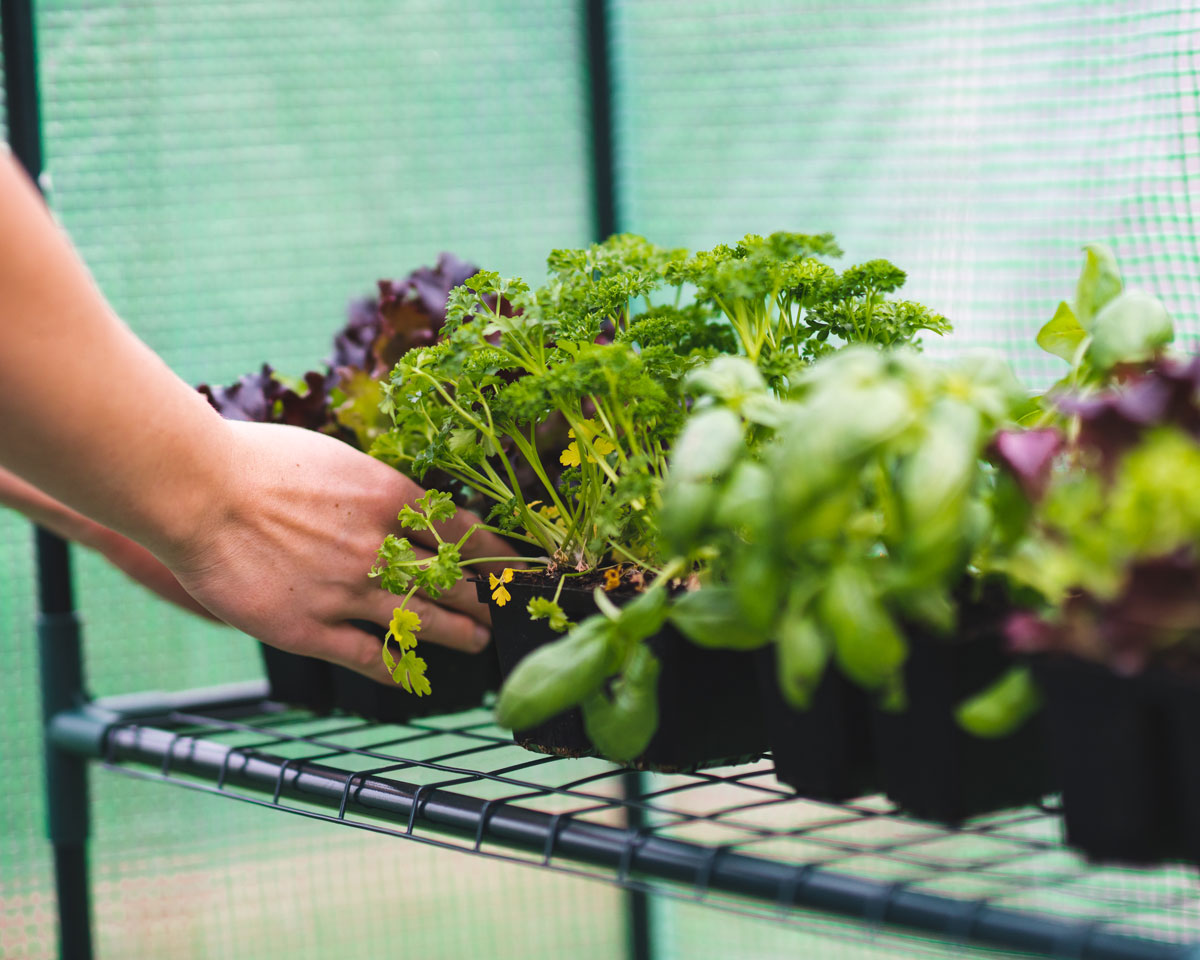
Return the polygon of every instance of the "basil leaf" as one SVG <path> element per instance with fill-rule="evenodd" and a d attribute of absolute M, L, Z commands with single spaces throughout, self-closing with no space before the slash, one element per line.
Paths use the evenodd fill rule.
<path fill-rule="evenodd" d="M 1041 707 L 1041 696 L 1027 667 L 1014 667 L 986 689 L 963 702 L 956 710 L 956 717 L 960 725 L 971 734 L 985 738 L 997 738 L 1008 736 L 1021 726 Z"/>
<path fill-rule="evenodd" d="M 1120 363 L 1136 363 L 1152 359 L 1163 347 L 1174 339 L 1174 328 L 1172 320 L 1164 305 L 1157 298 L 1139 291 L 1129 291 L 1112 300 L 1095 317 L 1092 330 L 1092 341 L 1086 355 L 1097 368 L 1106 370 Z"/>
<path fill-rule="evenodd" d="M 634 650 L 620 677 L 612 685 L 611 698 L 600 691 L 584 701 L 582 709 L 586 733 L 601 754 L 617 762 L 628 762 L 644 752 L 658 727 L 658 706 L 657 683 L 660 670 L 660 663 L 647 648 L 639 645 Z"/>
<path fill-rule="evenodd" d="M 865 688 L 874 689 L 883 687 L 897 676 L 908 652 L 906 643 L 880 601 L 866 572 L 857 565 L 844 564 L 831 571 L 828 584 L 817 603 L 822 626 L 830 632 L 839 666 L 848 677 Z"/>
<path fill-rule="evenodd" d="M 613 624 L 601 615 L 584 621 L 565 637 L 539 648 L 519 662 L 504 684 L 496 704 L 496 723 L 506 728 L 520 730 L 536 725 L 584 701 L 599 689 L 614 667 L 615 636 Z"/>
<path fill-rule="evenodd" d="M 615 625 L 618 634 L 628 643 L 637 643 L 658 633 L 666 619 L 668 611 L 668 599 L 666 590 L 660 586 L 642 593 L 620 609 L 620 613 Z"/>
<path fill-rule="evenodd" d="M 776 648 L 778 683 L 785 700 L 798 709 L 807 709 L 824 673 L 830 655 L 829 642 L 808 610 L 807 596 L 811 591 L 804 591 L 805 596 L 797 601 L 795 592 L 777 631 Z"/>
<path fill-rule="evenodd" d="M 734 588 L 722 585 L 706 585 L 700 589 L 688 592 L 674 602 L 668 618 L 688 639 L 700 646 L 715 648 L 752 649 L 763 645 L 768 639 L 767 635 L 752 628 L 746 621 Z"/>
<path fill-rule="evenodd" d="M 686 482 L 712 478 L 724 473 L 733 463 L 745 445 L 741 421 L 731 410 L 724 408 L 712 408 L 693 415 L 673 447 L 670 464 L 671 478 Z"/>

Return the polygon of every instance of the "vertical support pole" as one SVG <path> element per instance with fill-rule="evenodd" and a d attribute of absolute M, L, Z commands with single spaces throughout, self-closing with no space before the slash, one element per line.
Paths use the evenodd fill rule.
<path fill-rule="evenodd" d="M 616 232 L 618 220 L 614 171 L 614 143 L 612 123 L 608 9 L 608 0 L 585 0 L 585 39 L 587 55 L 589 90 L 592 203 L 595 239 L 602 240 Z"/>
<path fill-rule="evenodd" d="M 608 0 L 584 0 L 584 40 L 587 56 L 590 124 L 592 209 L 594 239 L 602 240 L 618 231 L 616 184 L 614 172 L 614 139 L 612 125 Z M 649 898 L 643 890 L 626 890 L 627 960 L 653 960 L 652 921 Z M 622 777 L 622 792 L 628 800 L 642 794 L 643 774 L 630 771 Z M 628 828 L 639 831 L 645 824 L 643 810 L 631 806 L 627 810 Z"/>
<path fill-rule="evenodd" d="M 648 895 L 644 891 L 630 889 L 625 891 L 627 926 L 627 960 L 653 960 L 652 920 Z M 639 798 L 643 789 L 644 775 L 636 770 L 622 774 L 622 792 L 625 799 Z M 639 807 L 627 807 L 627 825 L 632 830 L 639 830 L 646 825 L 645 812 Z"/>
<path fill-rule="evenodd" d="M 47 834 L 53 849 L 59 924 L 59 955 L 62 960 L 89 960 L 93 957 L 87 846 L 89 815 L 87 760 L 62 752 L 50 743 L 47 732 L 54 715 L 78 706 L 84 699 L 80 621 L 74 611 L 69 552 L 66 542 L 40 527 L 36 531 L 39 591 L 38 638 L 44 746 Z"/>
<path fill-rule="evenodd" d="M 51 746 L 44 733 L 55 713 L 78 706 L 85 699 L 79 622 L 74 610 L 69 550 L 65 541 L 40 527 L 36 531 L 39 609 L 37 624 L 42 707 L 48 836 L 53 848 L 59 918 L 59 954 L 62 960 L 92 960 L 92 952 L 87 852 L 88 818 L 88 786 L 86 760 L 63 753 Z M 0 0 L 0 28 L 3 44 L 8 136 L 12 152 L 36 184 L 43 169 L 33 0 Z"/>

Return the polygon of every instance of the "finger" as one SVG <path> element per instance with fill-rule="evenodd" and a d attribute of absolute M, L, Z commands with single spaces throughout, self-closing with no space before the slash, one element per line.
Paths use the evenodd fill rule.
<path fill-rule="evenodd" d="M 519 562 L 513 547 L 501 537 L 489 530 L 475 530 L 463 544 L 462 555 L 464 559 L 491 557 L 506 558 L 477 566 L 485 572 L 500 573 L 505 566 L 518 566 Z M 483 522 L 471 511 L 460 509 L 449 520 L 436 524 L 437 533 L 444 541 L 457 542 L 475 525 Z M 390 503 L 411 504 L 427 492 L 411 479 L 390 468 L 384 468 L 389 475 L 384 489 L 395 489 L 395 499 L 388 498 Z M 393 533 L 408 538 L 412 544 L 436 551 L 439 542 L 431 530 L 415 530 L 402 527 L 394 514 L 390 521 Z"/>
<path fill-rule="evenodd" d="M 475 530 L 463 545 L 462 554 L 465 559 L 488 557 L 508 558 L 515 555 L 513 547 L 496 534 L 486 530 Z M 460 509 L 448 520 L 435 525 L 439 536 L 445 541 L 456 542 L 462 538 L 472 526 L 481 522 L 480 518 L 472 512 Z M 411 543 L 436 551 L 439 542 L 432 531 L 405 528 L 400 526 L 396 517 L 392 521 L 393 532 L 409 539 Z M 426 492 L 410 479 L 390 469 L 392 483 L 403 494 L 393 502 L 411 504 Z M 488 565 L 484 568 L 498 573 L 505 564 L 501 562 Z"/>
<path fill-rule="evenodd" d="M 479 602 L 476 585 L 470 578 L 473 574 L 468 567 L 464 572 L 465 576 L 456 583 L 450 590 L 442 592 L 436 599 L 421 591 L 420 596 L 433 602 L 465 614 L 484 626 L 490 627 L 491 622 L 488 604 Z M 433 555 L 430 551 L 414 546 L 414 552 L 419 559 L 424 559 Z M 395 600 L 394 605 L 399 603 Z"/>
<path fill-rule="evenodd" d="M 372 461 L 386 471 L 385 482 L 380 485 L 380 490 L 393 492 L 384 496 L 384 500 L 391 515 L 386 521 L 393 533 L 406 538 L 412 543 L 436 550 L 438 545 L 437 539 L 431 531 L 402 527 L 398 521 L 399 510 L 406 505 L 412 505 L 426 493 L 425 489 L 410 478 L 376 461 Z"/>
<path fill-rule="evenodd" d="M 407 608 L 417 614 L 422 622 L 417 639 L 474 654 L 484 649 L 491 639 L 490 629 L 467 616 L 415 595 L 407 604 Z M 383 626 L 388 626 L 398 605 L 396 598 L 384 596 L 378 599 L 377 609 L 363 617 Z"/>
<path fill-rule="evenodd" d="M 496 534 L 487 530 L 475 530 L 463 545 L 462 552 L 464 558 L 470 559 L 486 557 L 494 557 L 503 558 L 514 557 L 514 550 L 506 541 Z M 450 520 L 438 525 L 438 532 L 444 539 L 458 541 L 474 525 L 482 522 L 479 517 L 470 511 L 460 510 Z M 499 566 L 504 566 L 502 561 Z"/>
<path fill-rule="evenodd" d="M 385 685 L 396 686 L 383 661 L 381 644 L 378 638 L 349 625 L 337 625 L 324 628 L 306 647 L 305 654 L 319 657 L 337 665 L 344 667 Z"/>

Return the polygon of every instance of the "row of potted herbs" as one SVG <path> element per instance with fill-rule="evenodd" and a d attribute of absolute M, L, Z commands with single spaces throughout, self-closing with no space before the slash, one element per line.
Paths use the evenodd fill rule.
<path fill-rule="evenodd" d="M 670 770 L 741 761 L 771 748 L 779 778 L 805 796 L 837 800 L 880 790 L 914 815 L 950 822 L 1062 791 L 1069 839 L 1095 856 L 1134 860 L 1199 857 L 1200 764 L 1189 763 L 1191 666 L 1200 629 L 1200 445 L 1200 365 L 1161 355 L 1173 332 L 1168 313 L 1152 296 L 1125 290 L 1110 250 L 1089 246 L 1076 294 L 1039 333 L 1039 344 L 1068 363 L 1069 373 L 1044 396 L 1032 396 L 994 356 L 935 363 L 918 353 L 917 335 L 949 331 L 944 317 L 893 296 L 905 274 L 884 260 L 836 271 L 833 237 L 777 234 L 690 255 L 625 235 L 582 250 L 554 251 L 542 288 L 481 271 L 440 287 L 412 282 L 395 300 L 410 311 L 426 303 L 426 341 L 380 350 L 397 329 L 380 300 L 368 311 L 378 329 L 358 377 L 331 363 L 333 424 L 365 449 L 421 480 L 432 492 L 398 517 L 407 529 L 434 527 L 467 502 L 519 548 L 510 566 L 476 578 L 489 605 L 502 683 L 495 716 L 527 748 L 568 755 L 596 753 L 633 766 Z M 384 542 L 373 574 L 401 599 L 380 653 L 404 689 L 391 720 L 450 687 L 453 708 L 477 701 L 490 676 L 474 686 L 460 665 L 437 663 L 407 602 L 418 589 L 435 597 L 471 571 L 452 542 L 422 560 L 403 536 Z"/>

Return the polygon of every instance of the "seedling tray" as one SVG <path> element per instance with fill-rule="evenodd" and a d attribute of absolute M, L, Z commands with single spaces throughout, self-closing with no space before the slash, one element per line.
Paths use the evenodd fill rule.
<path fill-rule="evenodd" d="M 630 888 L 696 900 L 712 906 L 852 936 L 893 939 L 897 955 L 920 956 L 930 937 L 1035 954 L 1098 960 L 1200 958 L 1200 884 L 1190 867 L 1098 871 L 1060 845 L 1060 818 L 1043 807 L 1012 810 L 948 829 L 903 816 L 879 796 L 835 804 L 802 799 L 776 781 L 768 758 L 741 766 L 684 774 L 638 774 L 639 788 L 629 791 L 629 773 L 599 759 L 531 756 L 494 725 L 486 709 L 383 726 L 336 713 L 322 718 L 263 699 L 265 687 L 255 684 L 172 696 L 116 698 L 61 712 L 50 720 L 50 740 L 60 750 L 100 761 L 109 771 L 403 839 L 605 880 Z"/>

